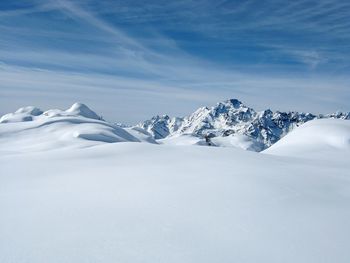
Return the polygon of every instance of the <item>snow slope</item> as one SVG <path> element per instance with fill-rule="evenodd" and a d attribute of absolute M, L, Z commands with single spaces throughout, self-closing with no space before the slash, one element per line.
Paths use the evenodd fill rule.
<path fill-rule="evenodd" d="M 311 121 L 299 127 L 287 135 L 271 147 L 264 151 L 264 153 L 289 156 L 313 156 L 329 158 L 332 152 L 338 153 L 340 150 L 350 158 L 350 122 L 337 119 L 321 119 Z"/>
<path fill-rule="evenodd" d="M 52 117 L 33 111 L 21 110 L 22 117 L 15 114 L 0 126 L 0 263 L 72 262 L 76 263 L 97 262 L 140 262 L 194 263 L 230 262 L 347 263 L 350 257 L 350 201 L 349 122 L 344 120 L 313 121 L 298 128 L 271 149 L 271 154 L 257 153 L 230 147 L 207 147 L 188 145 L 188 141 L 198 144 L 194 137 L 183 137 L 158 145 L 150 142 L 147 131 L 117 128 L 101 120 L 80 116 L 79 110 L 73 113 L 58 111 Z M 322 150 L 319 155 L 306 154 L 305 149 Z M 110 143 L 105 137 L 113 138 L 124 143 Z M 23 121 L 25 116 L 31 115 L 32 121 Z M 286 154 L 289 149 L 294 149 L 291 154 Z M 300 147 L 305 154 L 297 151 Z"/>
<path fill-rule="evenodd" d="M 204 139 L 197 136 L 194 136 L 189 134 L 185 134 L 183 135 L 173 136 L 166 138 L 157 140 L 157 142 L 161 144 L 172 145 L 179 145 L 177 146 L 184 145 L 201 145 L 208 146 Z"/>
<path fill-rule="evenodd" d="M 117 143 L 100 145 L 82 149 L 63 149 L 52 151 L 0 156 L 0 226 L 0 262 L 151 262 L 305 262 L 348 262 L 350 255 L 349 245 L 350 239 L 350 192 L 349 165 L 306 160 L 298 161 L 245 151 L 233 148 L 158 145 L 142 143 Z"/>

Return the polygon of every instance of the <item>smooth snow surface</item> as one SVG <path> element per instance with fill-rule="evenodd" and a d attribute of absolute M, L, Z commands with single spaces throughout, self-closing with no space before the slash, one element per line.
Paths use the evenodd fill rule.
<path fill-rule="evenodd" d="M 223 147 L 233 147 L 240 148 L 246 150 L 254 151 L 258 152 L 262 150 L 264 147 L 264 145 L 249 137 L 245 135 L 228 135 L 230 136 L 220 137 L 215 137 L 211 139 L 212 144 L 216 146 Z"/>
<path fill-rule="evenodd" d="M 341 150 L 350 158 L 350 121 L 339 120 L 335 119 L 321 119 L 319 120 L 314 120 L 304 124 L 287 135 L 265 151 L 263 152 L 278 155 L 295 156 L 303 156 L 307 157 L 313 156 L 329 158 L 328 155 L 335 151 Z"/>
<path fill-rule="evenodd" d="M 271 154 L 256 153 L 230 147 L 210 147 L 187 145 L 178 146 L 180 140 L 194 140 L 183 137 L 172 143 L 154 144 L 148 133 L 141 130 L 116 128 L 103 121 L 65 112 L 51 117 L 40 114 L 31 121 L 18 121 L 0 123 L 0 263 L 118 262 L 128 263 L 148 262 L 187 263 L 222 262 L 311 263 L 348 263 L 350 256 L 350 158 L 348 147 L 349 124 L 344 120 L 333 122 L 311 122 L 295 130 L 290 136 L 286 136 L 284 145 L 275 148 Z M 317 157 L 311 152 L 289 156 L 280 156 L 301 144 L 303 149 L 322 149 L 322 153 Z M 310 136 L 306 130 L 311 130 L 315 136 Z"/>
<path fill-rule="evenodd" d="M 185 134 L 183 135 L 179 135 L 168 137 L 164 139 L 157 140 L 160 144 L 173 145 L 179 145 L 177 146 L 184 145 L 207 145 L 204 139 L 197 136 L 194 136 L 189 134 Z"/>

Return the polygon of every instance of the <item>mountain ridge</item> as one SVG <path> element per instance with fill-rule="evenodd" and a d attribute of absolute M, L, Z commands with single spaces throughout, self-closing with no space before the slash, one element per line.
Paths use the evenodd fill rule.
<path fill-rule="evenodd" d="M 324 115 L 292 111 L 287 112 L 275 111 L 268 109 L 261 111 L 256 111 L 252 108 L 247 106 L 237 99 L 231 99 L 218 103 L 211 107 L 201 107 L 188 116 L 171 118 L 167 115 L 155 116 L 150 119 L 136 125 L 144 129 L 153 135 L 155 139 L 162 139 L 174 136 L 178 136 L 191 134 L 191 135 L 203 138 L 210 144 L 211 138 L 243 135 L 254 141 L 258 146 L 254 147 L 254 151 L 261 151 L 269 147 L 275 143 L 296 127 L 314 119 L 332 118 L 333 119 L 350 119 L 350 112 L 338 112 Z"/>

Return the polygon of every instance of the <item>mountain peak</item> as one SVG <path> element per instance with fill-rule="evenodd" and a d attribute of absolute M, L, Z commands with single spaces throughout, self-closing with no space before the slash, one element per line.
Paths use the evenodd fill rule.
<path fill-rule="evenodd" d="M 230 103 L 231 104 L 236 108 L 239 108 L 242 104 L 243 106 L 242 102 L 237 99 L 230 99 L 226 101 L 226 103 Z"/>
<path fill-rule="evenodd" d="M 236 99 L 230 99 L 222 102 L 217 103 L 212 109 L 216 109 L 219 108 L 223 109 L 223 108 L 227 109 L 231 108 L 238 109 L 244 106 L 242 102 Z"/>

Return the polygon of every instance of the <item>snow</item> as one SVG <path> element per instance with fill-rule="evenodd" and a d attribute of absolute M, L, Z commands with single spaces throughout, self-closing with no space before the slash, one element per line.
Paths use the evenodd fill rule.
<path fill-rule="evenodd" d="M 173 145 L 179 145 L 177 146 L 184 145 L 206 145 L 206 143 L 204 139 L 197 136 L 194 136 L 190 134 L 184 134 L 182 135 L 177 135 L 169 137 L 168 137 L 164 139 L 157 140 L 160 144 Z"/>
<path fill-rule="evenodd" d="M 128 127 L 123 129 L 127 131 L 127 132 L 133 136 L 138 139 L 138 141 L 142 142 L 146 142 L 156 144 L 158 144 L 154 138 L 153 138 L 151 134 L 141 128 L 137 127 Z"/>
<path fill-rule="evenodd" d="M 264 148 L 264 145 L 249 137 L 245 135 L 228 135 L 230 136 L 220 137 L 215 137 L 211 139 L 211 141 L 214 146 L 223 147 L 233 147 L 240 148 L 244 150 L 247 150 L 259 152 Z"/>
<path fill-rule="evenodd" d="M 84 104 L 78 102 L 73 104 L 70 108 L 66 110 L 52 109 L 47 111 L 42 114 L 50 118 L 56 117 L 71 116 L 76 116 L 83 117 L 91 119 L 99 120 L 103 119 L 100 117 L 93 111 Z"/>
<path fill-rule="evenodd" d="M 32 121 L 34 116 L 37 116 L 42 114 L 43 113 L 40 109 L 33 106 L 29 106 L 18 109 L 15 113 L 10 113 L 5 115 L 0 118 L 0 123 L 17 122 Z"/>
<path fill-rule="evenodd" d="M 143 142 L 156 143 L 152 136 L 145 131 L 135 128 L 122 128 L 104 121 L 94 112 L 85 105 L 80 103 L 76 103 L 67 110 L 62 110 L 56 109 L 43 112 L 35 107 L 28 107 L 22 108 L 13 113 L 7 114 L 1 118 L 0 129 L 0 152 L 27 152 L 48 150 L 60 148 L 78 148 L 89 147 L 103 143 L 128 142 Z"/>
<path fill-rule="evenodd" d="M 301 156 L 305 157 L 316 156 L 319 158 L 324 157 L 329 158 L 328 154 L 338 150 L 342 150 L 350 158 L 350 121 L 346 121 L 338 119 L 320 119 L 319 120 L 315 120 L 306 123 L 291 132 L 275 144 L 263 152 L 270 154 L 290 156 Z"/>
<path fill-rule="evenodd" d="M 94 112 L 85 105 L 81 103 L 74 103 L 70 108 L 66 110 L 66 114 L 67 113 L 71 115 L 77 115 L 82 116 L 84 117 L 98 120 L 102 118 L 100 117 Z"/>
<path fill-rule="evenodd" d="M 219 145 L 232 146 L 255 151 L 261 151 L 271 146 L 296 127 L 316 118 L 330 118 L 348 120 L 350 119 L 350 112 L 337 112 L 333 114 L 320 115 L 315 115 L 310 113 L 296 112 L 285 112 L 266 110 L 258 112 L 236 99 L 232 99 L 217 103 L 211 107 L 201 107 L 187 117 L 181 118 L 171 118 L 167 115 L 160 116 L 156 116 L 137 125 L 146 130 L 153 135 L 155 139 L 162 139 L 173 136 L 190 135 L 204 138 L 208 136 L 212 137 L 215 136 L 215 139 Z"/>
<path fill-rule="evenodd" d="M 330 120 L 312 121 L 296 129 L 267 151 L 262 153 L 251 152 L 233 147 L 210 147 L 189 145 L 188 141 L 196 143 L 194 136 L 180 136 L 176 138 L 160 140 L 160 146 L 142 129 L 116 127 L 104 121 L 84 116 L 78 111 L 70 112 L 57 110 L 55 115 L 40 114 L 32 117 L 32 121 L 18 122 L 18 113 L 12 116 L 17 122 L 0 123 L 0 262 L 76 262 L 153 262 L 201 262 L 290 262 L 347 263 L 350 257 L 350 183 L 349 142 L 350 126 L 346 120 Z M 313 154 L 320 150 L 319 156 Z"/>

